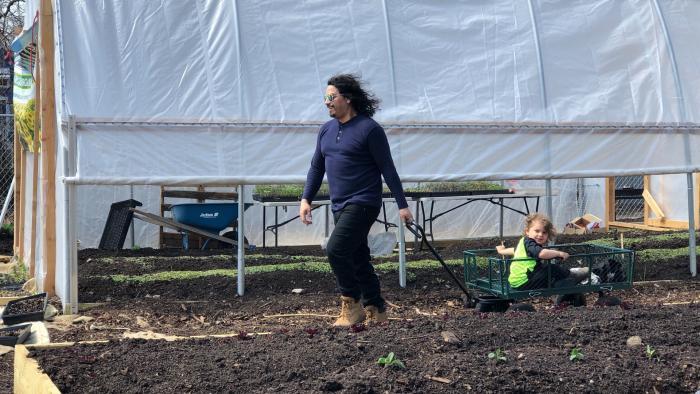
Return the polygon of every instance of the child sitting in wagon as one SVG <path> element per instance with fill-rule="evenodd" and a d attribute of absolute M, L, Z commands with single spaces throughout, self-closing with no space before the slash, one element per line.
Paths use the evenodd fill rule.
<path fill-rule="evenodd" d="M 539 213 L 534 213 L 526 216 L 524 235 L 519 241 L 515 248 L 507 248 L 502 244 L 496 247 L 498 253 L 505 256 L 513 256 L 508 279 L 511 288 L 518 291 L 538 289 L 552 287 L 570 287 L 575 285 L 588 277 L 588 268 L 575 268 L 570 270 L 557 264 L 546 263 L 542 260 L 558 259 L 565 260 L 570 256 L 565 252 L 546 248 L 547 242 L 554 237 L 556 233 L 553 225 L 547 216 Z M 548 275 L 552 281 L 547 283 Z"/>

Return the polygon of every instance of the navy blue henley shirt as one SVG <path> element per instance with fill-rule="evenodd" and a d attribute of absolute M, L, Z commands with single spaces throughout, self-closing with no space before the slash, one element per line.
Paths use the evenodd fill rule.
<path fill-rule="evenodd" d="M 400 209 L 408 207 L 401 183 L 393 162 L 386 134 L 381 126 L 369 117 L 358 114 L 342 125 L 336 118 L 329 121 L 322 126 L 319 132 L 316 149 L 313 156 L 302 198 L 311 203 L 320 187 L 325 173 L 327 174 L 333 212 L 343 209 L 349 203 L 378 207 L 382 204 L 382 175 Z"/>

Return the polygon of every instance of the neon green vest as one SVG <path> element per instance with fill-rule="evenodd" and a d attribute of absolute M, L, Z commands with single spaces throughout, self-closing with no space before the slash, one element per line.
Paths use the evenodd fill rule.
<path fill-rule="evenodd" d="M 536 260 L 532 258 L 528 257 L 524 242 L 524 237 L 520 239 L 520 240 L 515 250 L 514 256 L 511 261 L 510 272 L 508 280 L 511 287 L 519 287 L 528 281 L 527 273 L 535 269 Z"/>

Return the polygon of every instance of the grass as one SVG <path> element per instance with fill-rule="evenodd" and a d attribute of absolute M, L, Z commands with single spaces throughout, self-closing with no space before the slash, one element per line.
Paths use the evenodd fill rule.
<path fill-rule="evenodd" d="M 667 249 L 647 249 L 636 252 L 637 257 L 642 260 L 652 262 L 661 262 L 665 260 L 670 260 L 678 257 L 689 256 L 689 247 L 683 247 L 685 248 Z M 700 247 L 696 247 L 696 253 L 700 253 Z"/>
<path fill-rule="evenodd" d="M 676 240 L 686 240 L 690 237 L 688 232 L 674 232 L 674 233 L 655 235 L 643 237 L 625 237 L 624 240 L 625 245 L 642 242 L 645 241 L 650 242 L 655 241 L 660 242 Z M 595 240 L 587 241 L 587 243 L 603 246 L 616 247 L 620 246 L 620 240 L 602 239 L 597 239 Z"/>
<path fill-rule="evenodd" d="M 11 271 L 5 274 L 0 275 L 0 286 L 16 284 L 21 284 L 25 282 L 28 278 L 28 272 L 26 267 L 24 263 L 20 261 L 20 262 L 13 267 Z"/>
<path fill-rule="evenodd" d="M 118 283 L 144 283 L 161 281 L 182 280 L 190 280 L 199 278 L 219 276 L 231 277 L 237 275 L 238 270 L 231 268 L 229 269 L 215 269 L 203 271 L 168 271 L 139 275 L 127 275 L 119 274 L 107 276 L 101 276 Z M 244 268 L 246 275 L 252 275 L 280 271 L 289 271 L 296 270 L 331 274 L 330 265 L 325 261 L 311 261 L 253 266 Z M 416 270 L 427 269 L 436 269 L 440 268 L 439 262 L 432 260 L 420 260 L 418 261 L 407 262 L 407 268 Z M 375 270 L 379 272 L 390 272 L 398 270 L 398 262 L 388 262 L 375 265 Z M 453 266 L 461 266 L 463 261 L 456 259 L 452 260 L 447 260 L 446 264 Z"/>
<path fill-rule="evenodd" d="M 1 225 L 0 228 L 0 232 L 4 232 L 9 234 L 13 234 L 13 224 L 11 223 L 6 223 Z"/>
<path fill-rule="evenodd" d="M 258 259 L 278 259 L 279 263 L 251 266 L 245 267 L 246 275 L 253 275 L 279 271 L 288 271 L 297 270 L 331 274 L 332 272 L 326 258 L 317 256 L 293 256 L 252 254 L 245 257 L 247 261 Z M 137 275 L 124 275 L 120 274 L 101 277 L 110 279 L 116 282 L 144 283 L 160 281 L 185 280 L 219 276 L 232 277 L 237 275 L 238 270 L 234 268 L 221 268 L 202 271 L 167 271 Z M 644 249 L 636 252 L 638 262 L 657 263 L 689 255 L 689 247 L 670 249 Z M 235 257 L 228 255 L 207 256 L 141 257 L 119 257 L 119 262 L 152 265 L 152 259 L 185 260 L 199 259 L 206 260 L 217 259 L 223 261 L 236 261 Z M 441 269 L 440 263 L 433 259 L 416 260 L 405 263 L 411 275 L 410 270 L 430 270 Z M 689 235 L 685 233 L 676 233 L 626 239 L 626 242 L 657 241 L 684 239 Z M 389 262 L 375 263 L 375 271 L 380 272 L 394 272 L 398 271 L 399 262 Z M 463 260 L 459 258 L 444 261 L 448 266 L 460 268 L 463 264 Z M 476 263 L 479 268 L 484 268 L 488 266 L 488 259 L 484 257 L 477 257 Z M 601 245 L 614 246 L 615 241 L 607 240 L 596 240 L 589 243 Z M 112 258 L 103 258 L 96 261 L 113 262 Z"/>

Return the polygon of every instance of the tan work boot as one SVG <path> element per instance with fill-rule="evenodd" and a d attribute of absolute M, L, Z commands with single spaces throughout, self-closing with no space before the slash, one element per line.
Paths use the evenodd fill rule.
<path fill-rule="evenodd" d="M 388 321 L 388 318 L 386 310 L 380 312 L 379 308 L 373 305 L 369 305 L 365 307 L 365 311 L 367 318 L 367 320 L 373 323 L 383 323 Z"/>
<path fill-rule="evenodd" d="M 339 317 L 333 324 L 333 326 L 340 327 L 349 327 L 365 320 L 365 313 L 362 307 L 358 301 L 351 297 L 341 296 L 341 312 Z"/>

